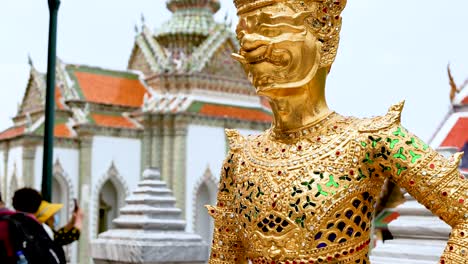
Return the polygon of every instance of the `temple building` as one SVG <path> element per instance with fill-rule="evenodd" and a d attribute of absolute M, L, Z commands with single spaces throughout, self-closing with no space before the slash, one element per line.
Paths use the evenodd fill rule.
<path fill-rule="evenodd" d="M 117 217 L 127 195 L 136 188 L 144 169 L 152 167 L 160 168 L 163 179 L 175 195 L 178 207 L 182 210 L 187 225 L 186 231 L 199 233 L 206 241 L 211 241 L 212 223 L 203 206 L 215 203 L 219 173 L 227 148 L 224 128 L 235 128 L 246 134 L 255 133 L 269 127 L 272 118 L 267 104 L 255 92 L 240 66 L 230 58 L 230 54 L 238 50 L 237 40 L 228 23 L 217 23 L 213 16 L 220 8 L 218 0 L 168 0 L 167 7 L 172 13 L 172 17 L 153 32 L 146 24 L 138 30 L 126 71 L 115 71 L 92 66 L 70 64 L 57 59 L 55 105 L 56 103 L 53 187 L 53 201 L 65 204 L 60 215 L 60 225 L 65 224 L 73 209 L 73 198 L 77 198 L 85 213 L 85 219 L 80 242 L 66 250 L 71 263 L 86 263 L 91 261 L 89 257 L 89 242 L 101 232 L 113 227 L 112 220 Z M 39 189 L 41 185 L 42 167 L 45 96 L 45 74 L 37 71 L 31 62 L 29 81 L 12 127 L 0 133 L 0 188 L 7 202 L 11 205 L 11 196 L 18 187 L 29 186 Z"/>

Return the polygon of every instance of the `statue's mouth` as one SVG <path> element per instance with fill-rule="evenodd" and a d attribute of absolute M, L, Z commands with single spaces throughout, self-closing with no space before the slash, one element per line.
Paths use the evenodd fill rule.
<path fill-rule="evenodd" d="M 272 45 L 264 45 L 250 51 L 241 51 L 241 56 L 245 58 L 245 62 L 248 64 L 259 64 L 265 62 L 270 63 L 276 66 L 282 67 L 286 67 L 290 64 L 291 60 L 291 56 L 290 52 L 286 49 L 277 49 Z"/>

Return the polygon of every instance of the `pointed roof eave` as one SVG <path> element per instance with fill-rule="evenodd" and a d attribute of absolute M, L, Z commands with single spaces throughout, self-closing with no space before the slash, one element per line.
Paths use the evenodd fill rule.
<path fill-rule="evenodd" d="M 203 70 L 207 64 L 211 59 L 220 46 L 224 44 L 226 40 L 230 40 L 234 43 L 237 43 L 234 41 L 232 41 L 232 33 L 226 27 L 226 25 L 220 25 L 215 32 L 208 37 L 192 55 L 192 59 L 188 62 L 192 65 L 195 65 L 195 67 L 191 69 L 191 72 L 199 72 Z"/>
<path fill-rule="evenodd" d="M 58 84 L 57 82 L 56 86 L 60 87 L 64 101 L 75 100 L 80 100 L 80 97 L 78 93 L 75 89 L 74 83 L 68 72 L 66 68 L 67 64 L 63 62 L 60 58 L 57 57 L 57 69 L 56 69 Z M 67 108 L 66 104 L 65 107 Z"/>
<path fill-rule="evenodd" d="M 144 25 L 141 33 L 137 35 L 134 48 L 132 54 L 132 59 L 138 47 L 141 50 L 146 60 L 154 72 L 159 73 L 169 68 L 170 63 L 162 47 L 157 43 L 148 27 Z"/>
<path fill-rule="evenodd" d="M 452 105 L 468 105 L 468 86 L 466 86 L 459 92 L 457 94 L 454 99 L 452 103 Z"/>
<path fill-rule="evenodd" d="M 22 112 L 23 108 L 26 98 L 27 95 L 32 86 L 32 83 L 35 83 L 38 88 L 39 93 L 41 98 L 42 105 L 44 105 L 45 101 L 45 75 L 39 72 L 34 66 L 34 65 L 31 64 L 29 77 L 26 88 L 21 101 L 21 104 L 18 110 L 17 115 L 18 115 Z"/>

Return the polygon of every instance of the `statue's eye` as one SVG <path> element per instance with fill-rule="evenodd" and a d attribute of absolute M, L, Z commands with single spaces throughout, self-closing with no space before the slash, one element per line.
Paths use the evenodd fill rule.
<path fill-rule="evenodd" d="M 282 34 L 281 30 L 277 28 L 262 28 L 261 33 L 263 36 L 270 37 L 276 37 Z"/>

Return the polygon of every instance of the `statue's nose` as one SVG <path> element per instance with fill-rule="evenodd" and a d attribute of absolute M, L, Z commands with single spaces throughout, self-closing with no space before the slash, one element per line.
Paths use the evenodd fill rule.
<path fill-rule="evenodd" d="M 258 34 L 245 34 L 240 41 L 241 46 L 243 50 L 247 52 L 252 51 L 262 46 L 267 45 L 269 44 L 268 40 L 264 37 Z"/>

